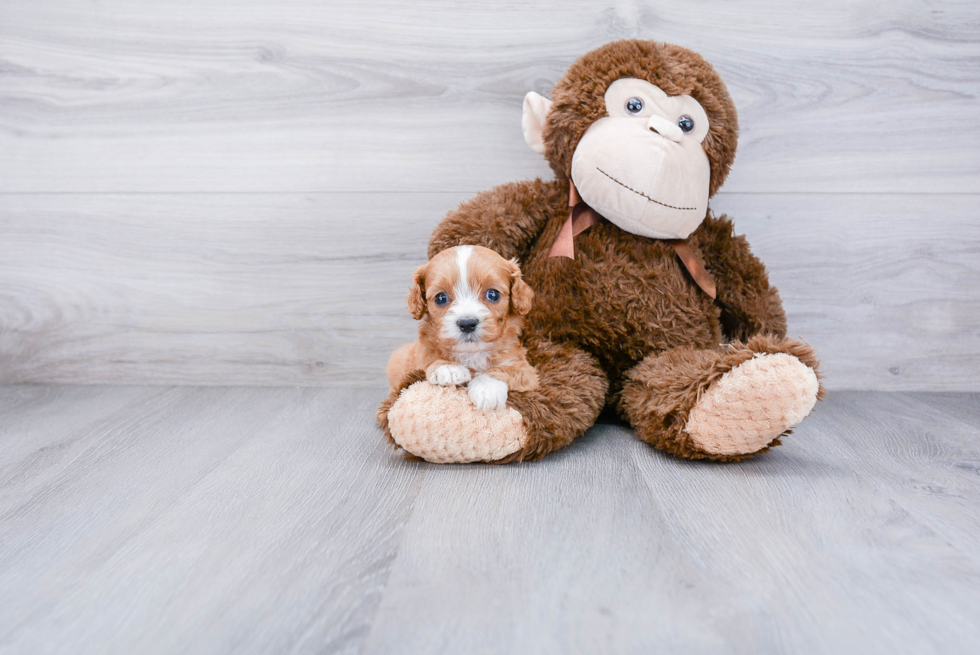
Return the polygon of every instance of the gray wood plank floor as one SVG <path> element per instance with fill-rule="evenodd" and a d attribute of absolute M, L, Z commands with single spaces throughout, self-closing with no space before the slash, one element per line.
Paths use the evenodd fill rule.
<path fill-rule="evenodd" d="M 9 653 L 651 653 L 973 653 L 980 635 L 980 395 L 835 392 L 782 447 L 761 458 L 735 465 L 693 463 L 669 458 L 642 444 L 617 422 L 601 423 L 568 449 L 537 463 L 515 466 L 439 466 L 406 461 L 383 442 L 372 416 L 382 389 L 0 386 L 0 652 Z"/>

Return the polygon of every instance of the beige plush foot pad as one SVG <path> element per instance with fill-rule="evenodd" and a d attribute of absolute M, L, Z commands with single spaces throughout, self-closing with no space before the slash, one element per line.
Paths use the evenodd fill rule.
<path fill-rule="evenodd" d="M 469 398 L 465 387 L 444 387 L 421 381 L 413 384 L 403 391 L 388 413 L 389 430 L 396 443 L 411 454 L 433 463 L 462 463 L 499 460 L 521 449 L 527 441 L 527 434 L 520 413 L 508 406 L 488 411 L 478 410 Z"/>
<path fill-rule="evenodd" d="M 759 451 L 788 429 L 796 425 L 809 414 L 816 402 L 819 386 L 815 372 L 790 354 L 778 353 L 774 354 L 760 354 L 732 369 L 707 389 L 690 413 L 685 429 L 697 446 L 708 453 L 720 455 L 743 455 Z"/>

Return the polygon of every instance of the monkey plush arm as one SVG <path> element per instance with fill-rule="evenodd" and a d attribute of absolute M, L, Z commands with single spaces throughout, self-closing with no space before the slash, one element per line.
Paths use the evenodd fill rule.
<path fill-rule="evenodd" d="M 734 236 L 732 223 L 726 216 L 716 217 L 709 215 L 695 233 L 699 236 L 698 244 L 707 267 L 717 284 L 717 303 L 720 307 L 722 327 L 726 337 L 744 342 L 756 334 L 771 334 L 783 339 L 786 334 L 786 318 L 777 289 L 770 285 L 765 267 L 759 259 L 753 255 L 744 236 Z"/>
<path fill-rule="evenodd" d="M 523 260 L 530 245 L 540 233 L 547 221 L 549 209 L 559 198 L 562 192 L 556 182 L 547 183 L 538 180 L 526 181 L 503 184 L 478 194 L 448 214 L 436 228 L 431 236 L 428 251 L 429 258 L 447 248 L 459 245 L 480 245 L 494 250 L 507 259 L 516 258 Z"/>

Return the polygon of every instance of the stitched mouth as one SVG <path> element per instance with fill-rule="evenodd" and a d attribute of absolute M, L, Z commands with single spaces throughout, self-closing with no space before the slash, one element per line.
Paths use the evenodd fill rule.
<path fill-rule="evenodd" d="M 695 210 L 698 208 L 692 207 L 678 207 L 667 204 L 652 198 L 645 194 L 630 187 L 597 167 L 596 170 L 598 171 L 611 180 L 615 182 L 624 188 L 650 201 L 662 206 L 678 210 Z"/>

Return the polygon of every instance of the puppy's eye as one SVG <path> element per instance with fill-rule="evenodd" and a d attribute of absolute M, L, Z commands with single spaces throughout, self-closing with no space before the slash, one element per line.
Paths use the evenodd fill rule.
<path fill-rule="evenodd" d="M 634 115 L 641 113 L 644 107 L 643 101 L 638 98 L 634 97 L 627 100 L 625 108 L 628 113 Z"/>
<path fill-rule="evenodd" d="M 440 292 L 435 296 L 434 300 L 437 306 L 442 306 L 449 302 L 449 296 L 444 292 Z"/>
<path fill-rule="evenodd" d="M 688 116 L 683 116 L 678 119 L 677 124 L 684 133 L 690 133 L 694 128 L 694 121 Z"/>
<path fill-rule="evenodd" d="M 500 292 L 497 290 L 492 288 L 487 290 L 485 296 L 489 302 L 497 303 L 500 299 Z"/>

